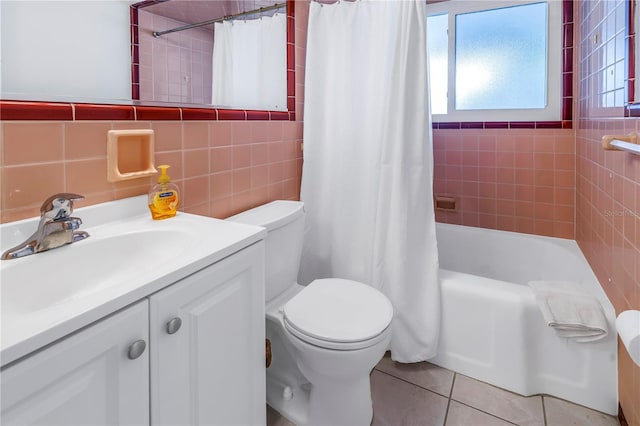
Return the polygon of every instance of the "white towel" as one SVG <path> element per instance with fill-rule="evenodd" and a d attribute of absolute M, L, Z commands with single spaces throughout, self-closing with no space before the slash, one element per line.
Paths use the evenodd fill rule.
<path fill-rule="evenodd" d="M 591 342 L 604 338 L 608 331 L 607 322 L 601 305 L 597 298 L 589 294 L 578 284 L 574 282 L 554 281 L 532 281 L 527 284 L 534 290 L 537 303 L 547 325 L 553 329 L 559 337 L 570 338 L 577 342 Z"/>

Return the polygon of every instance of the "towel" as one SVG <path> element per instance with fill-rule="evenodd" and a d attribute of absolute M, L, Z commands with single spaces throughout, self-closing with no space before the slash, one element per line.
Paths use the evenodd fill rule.
<path fill-rule="evenodd" d="M 607 321 L 600 303 L 597 298 L 587 293 L 578 283 L 559 281 L 532 281 L 527 284 L 534 290 L 537 303 L 547 325 L 553 329 L 559 337 L 568 338 L 580 343 L 596 341 L 605 337 L 608 332 Z"/>

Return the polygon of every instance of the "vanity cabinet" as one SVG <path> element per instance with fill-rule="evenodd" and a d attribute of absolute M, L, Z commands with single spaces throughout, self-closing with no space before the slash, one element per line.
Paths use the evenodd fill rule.
<path fill-rule="evenodd" d="M 151 296 L 150 300 L 151 376 L 151 421 L 153 425 L 265 425 L 265 413 L 264 276 L 263 243 L 259 243 L 201 271 Z"/>
<path fill-rule="evenodd" d="M 133 359 L 129 359 L 128 355 L 131 345 L 139 341 L 148 342 L 148 304 L 145 300 L 98 322 L 3 370 L 0 376 L 1 403 L 2 407 L 0 422 L 4 425 L 76 425 L 103 424 L 140 425 L 149 424 L 149 398 L 148 394 L 149 372 L 149 350 L 131 354 Z"/>
<path fill-rule="evenodd" d="M 1 424 L 68 425 L 166 425 L 265 425 L 264 282 L 264 242 L 259 241 L 144 298 L 136 303 L 10 365 L 1 372 Z"/>

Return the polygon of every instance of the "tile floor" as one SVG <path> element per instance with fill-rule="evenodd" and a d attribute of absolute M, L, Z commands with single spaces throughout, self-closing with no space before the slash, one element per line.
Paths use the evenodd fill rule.
<path fill-rule="evenodd" d="M 439 425 L 454 426 L 493 426 L 510 425 L 537 426 L 619 426 L 618 418 L 558 399 L 542 395 L 524 397 L 487 384 L 426 362 L 411 364 L 401 364 L 393 362 L 387 354 L 374 369 L 371 375 L 372 396 L 374 411 L 373 426 L 402 426 L 406 425 L 425 426 Z M 267 414 L 267 426 L 289 426 L 293 424 L 268 407 Z"/>

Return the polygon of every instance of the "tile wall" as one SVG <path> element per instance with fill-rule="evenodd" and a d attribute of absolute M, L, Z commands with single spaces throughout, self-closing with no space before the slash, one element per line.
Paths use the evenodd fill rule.
<path fill-rule="evenodd" d="M 456 212 L 436 211 L 436 219 L 441 222 L 574 239 L 575 173 L 574 131 L 570 129 L 434 129 L 434 194 L 456 198 L 458 207 Z"/>
<path fill-rule="evenodd" d="M 611 92 L 608 80 L 616 81 L 615 74 L 620 72 L 620 59 L 625 57 L 624 44 L 618 41 L 625 36 L 625 1 L 619 0 L 602 1 L 576 1 L 576 18 L 579 22 L 576 40 L 580 47 L 576 59 L 578 66 L 578 111 L 576 135 L 576 239 L 618 313 L 624 310 L 640 308 L 640 156 L 622 152 L 604 151 L 600 146 L 602 136 L 608 134 L 624 135 L 633 132 L 640 132 L 640 118 L 623 118 L 624 109 L 610 104 Z M 621 344 L 619 344 L 619 399 L 629 425 L 640 425 L 640 367 L 634 365 Z"/>

